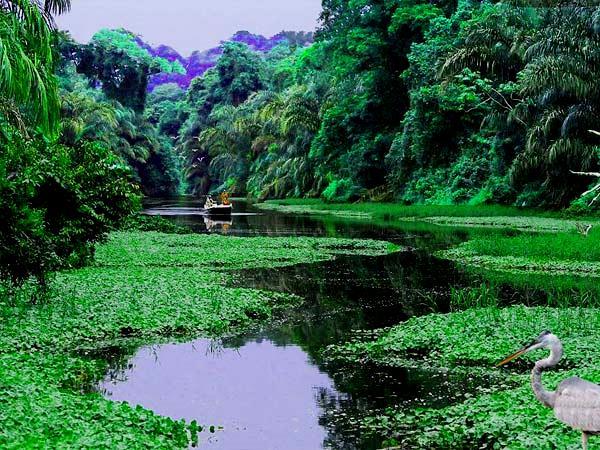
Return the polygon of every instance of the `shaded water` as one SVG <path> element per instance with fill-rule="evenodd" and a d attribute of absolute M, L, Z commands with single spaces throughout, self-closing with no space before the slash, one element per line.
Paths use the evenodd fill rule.
<path fill-rule="evenodd" d="M 445 374 L 425 371 L 327 365 L 320 354 L 326 346 L 346 340 L 358 330 L 371 330 L 396 324 L 413 315 L 448 310 L 450 287 L 471 285 L 475 281 L 450 263 L 430 256 L 431 249 L 444 247 L 466 239 L 461 231 L 391 227 L 333 218 L 324 219 L 259 211 L 242 202 L 236 202 L 236 212 L 229 223 L 210 223 L 199 213 L 200 203 L 186 199 L 150 202 L 145 213 L 164 215 L 199 232 L 215 232 L 241 236 L 299 235 L 376 238 L 388 240 L 408 247 L 408 251 L 380 257 L 348 256 L 331 261 L 267 270 L 241 271 L 234 277 L 236 285 L 298 294 L 306 299 L 302 307 L 282 315 L 264 328 L 242 335 L 219 340 L 199 339 L 191 343 L 149 346 L 115 359 L 112 367 L 99 389 L 109 398 L 141 405 L 163 415 L 222 426 L 213 434 L 203 433 L 201 446 L 214 449 L 258 450 L 273 449 L 306 450 L 323 448 L 348 449 L 376 449 L 382 444 L 378 439 L 364 436 L 356 425 L 358 419 L 374 410 L 399 403 L 442 405 L 459 399 L 488 380 L 448 380 Z"/>
<path fill-rule="evenodd" d="M 305 236 L 363 238 L 381 239 L 415 248 L 428 249 L 439 248 L 464 241 L 468 237 L 464 231 L 436 226 L 421 227 L 407 223 L 402 226 L 392 227 L 387 224 L 383 225 L 366 220 L 354 220 L 331 216 L 327 217 L 319 217 L 297 214 L 283 214 L 275 211 L 261 210 L 242 200 L 233 200 L 234 208 L 231 220 L 213 220 L 204 215 L 201 200 L 185 197 L 172 199 L 153 199 L 145 201 L 143 213 L 149 215 L 160 215 L 200 233 L 216 233 L 237 236 Z"/>

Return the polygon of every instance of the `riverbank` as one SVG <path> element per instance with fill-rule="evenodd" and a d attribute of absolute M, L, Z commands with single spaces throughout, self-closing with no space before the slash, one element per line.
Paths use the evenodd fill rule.
<path fill-rule="evenodd" d="M 356 220 L 368 220 L 389 226 L 411 228 L 412 224 L 431 227 L 460 228 L 468 235 L 465 243 L 438 252 L 436 256 L 465 264 L 470 267 L 492 271 L 501 271 L 516 274 L 523 273 L 549 275 L 564 275 L 588 277 L 600 277 L 600 216 L 565 218 L 561 213 L 501 206 L 407 206 L 395 204 L 376 203 L 330 204 L 317 200 L 278 200 L 259 204 L 259 208 L 299 214 L 330 215 Z"/>
<path fill-rule="evenodd" d="M 169 234 L 150 232 L 120 232 L 111 234 L 109 241 L 97 249 L 95 263 L 90 267 L 55 274 L 49 297 L 44 302 L 33 305 L 26 301 L 26 296 L 14 297 L 0 296 L 0 399 L 3 405 L 0 415 L 0 448 L 57 448 L 90 446 L 112 448 L 184 448 L 197 440 L 198 425 L 161 417 L 145 409 L 108 401 L 92 388 L 106 373 L 108 355 L 116 349 L 151 343 L 238 332 L 258 322 L 268 320 L 278 308 L 293 308 L 302 301 L 299 297 L 260 290 L 228 287 L 238 269 L 277 267 L 327 260 L 346 254 L 383 255 L 398 248 L 385 242 L 362 240 L 302 238 L 238 238 L 218 236 Z"/>
<path fill-rule="evenodd" d="M 575 232 L 567 232 L 535 234 L 526 234 L 511 236 L 478 237 L 461 244 L 454 248 L 438 252 L 438 256 L 481 269 L 506 272 L 517 274 L 564 275 L 587 278 L 600 276 L 600 228 L 595 228 L 587 235 Z"/>
<path fill-rule="evenodd" d="M 578 224 L 592 224 L 600 227 L 600 216 L 592 216 L 571 217 L 562 212 L 540 210 L 497 205 L 472 206 L 468 205 L 405 205 L 394 203 L 326 203 L 317 199 L 289 199 L 285 200 L 272 200 L 254 205 L 262 209 L 288 213 L 324 216 L 328 215 L 345 218 L 378 221 L 385 221 L 388 226 L 398 222 L 421 222 L 444 226 L 475 228 L 504 228 L 525 231 L 540 231 L 556 232 L 577 230 Z"/>
<path fill-rule="evenodd" d="M 559 381 L 573 375 L 600 382 L 599 352 L 596 344 L 600 338 L 600 294 L 597 281 L 600 271 L 600 227 L 598 217 L 564 218 L 560 214 L 514 208 L 457 206 L 441 207 L 374 204 L 335 205 L 314 201 L 267 202 L 263 208 L 313 215 L 334 215 L 354 220 L 384 222 L 393 227 L 413 229 L 412 223 L 464 230 L 464 241 L 434 253 L 439 257 L 454 261 L 467 272 L 477 273 L 482 281 L 481 287 L 451 289 L 450 313 L 423 315 L 386 329 L 356 334 L 355 340 L 327 348 L 323 355 L 331 363 L 430 371 L 432 377 L 446 377 L 458 392 L 442 406 L 397 405 L 376 411 L 360 420 L 361 432 L 387 439 L 386 444 L 403 448 L 574 448 L 579 448 L 579 434 L 554 419 L 552 411 L 544 407 L 534 398 L 529 382 L 529 372 L 534 360 L 543 357 L 541 350 L 503 369 L 494 368 L 495 363 L 547 328 L 558 335 L 565 345 L 565 355 L 557 369 L 544 375 L 547 388 L 554 389 Z M 472 378 L 490 380 L 474 389 L 467 388 Z M 518 299 L 507 297 L 515 287 L 521 292 Z"/>

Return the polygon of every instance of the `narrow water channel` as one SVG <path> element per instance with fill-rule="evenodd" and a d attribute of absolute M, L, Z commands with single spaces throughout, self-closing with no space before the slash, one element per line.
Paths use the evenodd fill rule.
<path fill-rule="evenodd" d="M 301 307 L 261 328 L 246 334 L 219 340 L 201 339 L 190 342 L 141 347 L 135 354 L 116 358 L 106 378 L 98 387 L 108 398 L 146 407 L 159 414 L 178 419 L 196 420 L 201 424 L 218 426 L 213 433 L 203 433 L 200 446 L 209 449 L 255 450 L 377 449 L 381 441 L 363 435 L 356 425 L 359 418 L 374 410 L 399 403 L 445 404 L 461 397 L 482 380 L 451 384 L 444 374 L 405 370 L 384 370 L 371 367 L 348 367 L 327 365 L 320 354 L 326 346 L 348 339 L 357 330 L 371 330 L 396 324 L 413 315 L 447 310 L 450 287 L 466 285 L 472 281 L 452 264 L 430 256 L 429 248 L 440 248 L 465 238 L 458 232 L 412 231 L 332 218 L 322 219 L 260 211 L 239 201 L 232 221 L 218 223 L 207 221 L 199 212 L 200 203 L 184 199 L 149 202 L 146 213 L 166 216 L 199 232 L 215 232 L 240 236 L 265 236 L 298 235 L 374 238 L 383 239 L 407 246 L 408 251 L 380 257 L 350 256 L 315 264 L 304 264 L 273 270 L 240 271 L 234 276 L 236 285 L 299 294 L 306 300 Z"/>

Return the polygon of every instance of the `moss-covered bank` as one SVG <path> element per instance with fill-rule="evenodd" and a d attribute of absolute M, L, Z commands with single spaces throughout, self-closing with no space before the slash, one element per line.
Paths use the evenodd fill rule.
<path fill-rule="evenodd" d="M 98 248 L 95 263 L 92 267 L 55 274 L 49 298 L 41 304 L 31 305 L 14 297 L 0 296 L 0 448 L 186 448 L 194 437 L 196 426 L 158 416 L 146 410 L 108 401 L 90 388 L 103 377 L 107 364 L 101 357 L 92 357 L 115 345 L 133 345 L 161 340 L 238 331 L 257 321 L 269 319 L 275 308 L 298 304 L 300 299 L 271 292 L 228 287 L 232 269 L 274 267 L 329 259 L 338 254 L 384 254 L 396 248 L 385 242 L 333 239 L 291 238 L 234 238 L 218 236 L 164 234 L 152 232 L 123 232 L 112 234 L 107 244 Z"/>
<path fill-rule="evenodd" d="M 473 266 L 486 269 L 516 273 L 529 273 L 594 277 L 600 276 L 600 228 L 594 228 L 586 235 L 576 232 L 543 233 L 539 234 L 524 234 L 513 236 L 478 237 L 462 244 L 455 248 L 439 252 L 439 256 Z"/>

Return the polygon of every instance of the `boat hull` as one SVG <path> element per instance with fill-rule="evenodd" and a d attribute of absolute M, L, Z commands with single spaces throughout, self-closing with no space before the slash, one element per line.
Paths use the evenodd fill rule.
<path fill-rule="evenodd" d="M 232 212 L 232 205 L 219 205 L 209 208 L 207 208 L 206 211 L 209 216 L 231 216 Z"/>

